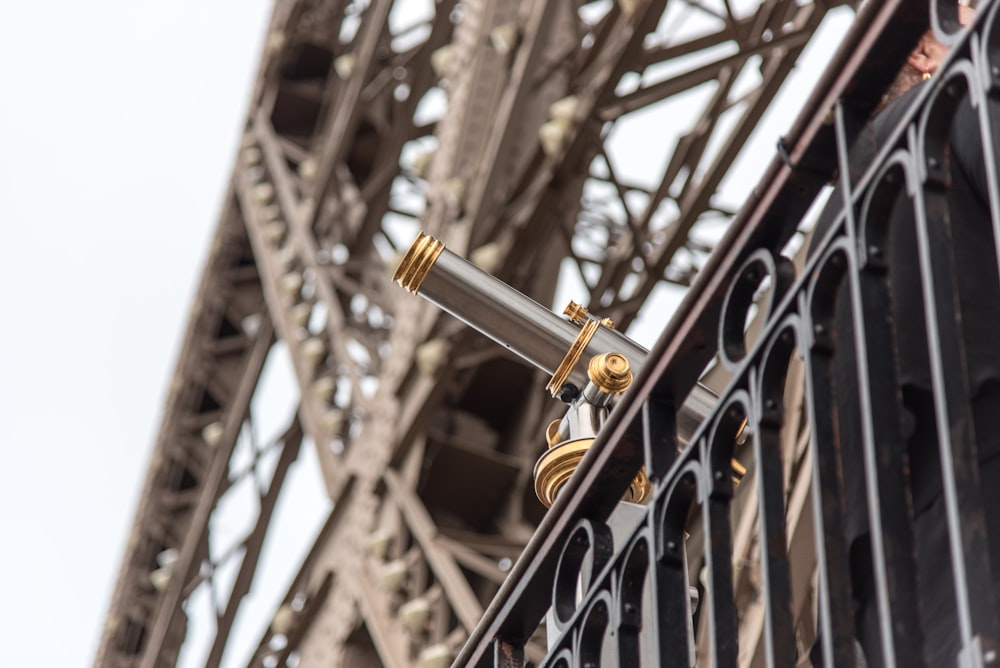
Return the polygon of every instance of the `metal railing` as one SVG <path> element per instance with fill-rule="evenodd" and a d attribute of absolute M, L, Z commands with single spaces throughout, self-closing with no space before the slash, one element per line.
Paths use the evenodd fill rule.
<path fill-rule="evenodd" d="M 549 651 L 542 666 L 735 666 L 748 661 L 740 629 L 749 623 L 734 591 L 731 461 L 741 448 L 755 482 L 744 491 L 757 510 L 761 656 L 767 665 L 791 666 L 813 660 L 828 666 L 857 665 L 862 644 L 872 665 L 923 666 L 940 649 L 950 664 L 977 666 L 997 664 L 1000 635 L 991 567 L 999 559 L 979 488 L 990 450 L 989 417 L 988 355 L 961 343 L 991 315 L 971 312 L 963 291 L 970 281 L 992 291 L 996 284 L 1000 210 L 996 87 L 1000 85 L 999 2 L 981 3 L 973 26 L 960 30 L 954 5 L 948 3 L 869 0 L 751 199 L 734 223 L 538 530 L 457 659 L 456 666 L 526 666 L 524 645 L 544 631 Z M 856 150 L 885 91 L 921 35 L 931 26 L 952 51 L 933 78 L 910 93 L 912 100 L 859 175 Z M 981 152 L 978 218 L 985 216 L 985 266 L 970 266 L 963 255 L 955 172 L 963 168 L 949 147 L 955 132 L 970 133 Z M 811 455 L 802 461 L 811 489 L 811 546 L 789 550 L 789 462 L 780 440 L 801 419 Z M 677 448 L 677 412 L 713 359 L 732 376 L 714 409 L 684 448 Z M 821 191 L 831 181 L 837 184 L 803 269 L 796 271 L 787 250 Z M 901 345 L 913 331 L 926 332 L 926 403 L 910 403 L 903 387 L 913 374 Z M 892 226 L 903 209 L 915 241 L 909 288 L 899 288 Z M 619 501 L 642 466 L 654 485 L 648 505 L 636 506 Z M 925 315 L 916 322 L 897 321 L 892 299 L 915 289 Z M 930 475 L 931 494 L 940 511 L 937 538 L 925 536 L 923 475 Z M 794 385 L 804 396 L 804 417 L 789 414 L 785 397 Z M 744 326 L 755 307 L 762 315 L 761 334 L 748 341 Z M 926 554 L 944 551 L 945 569 L 928 578 Z M 919 469 L 917 446 L 932 449 L 931 474 Z M 789 378 L 789 367 L 802 359 L 804 383 Z M 745 421 L 748 436 L 741 446 L 734 437 Z M 816 614 L 798 616 L 804 597 Z M 806 578 L 796 569 L 799 560 L 809 561 Z"/>

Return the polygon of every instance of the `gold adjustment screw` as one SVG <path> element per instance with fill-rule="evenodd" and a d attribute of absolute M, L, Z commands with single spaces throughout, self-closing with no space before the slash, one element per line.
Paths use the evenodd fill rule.
<path fill-rule="evenodd" d="M 619 394 L 625 391 L 633 380 L 633 376 L 629 361 L 624 355 L 614 352 L 610 352 L 595 356 L 591 360 L 588 367 L 588 376 L 595 386 L 603 392 L 610 394 Z"/>
<path fill-rule="evenodd" d="M 571 300 L 565 308 L 563 313 L 575 324 L 582 325 L 588 316 L 588 310 L 581 305 Z"/>

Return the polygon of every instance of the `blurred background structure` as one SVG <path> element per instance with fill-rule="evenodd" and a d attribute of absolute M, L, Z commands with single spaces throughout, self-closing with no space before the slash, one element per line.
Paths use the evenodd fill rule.
<path fill-rule="evenodd" d="M 96 655 L 97 666 L 444 666 L 456 657 L 545 512 L 533 489 L 532 468 L 545 447 L 546 426 L 565 409 L 544 390 L 547 378 L 474 332 L 390 284 L 398 260 L 420 229 L 558 313 L 571 298 L 650 347 L 761 173 L 853 12 L 844 2 L 816 0 L 421 1 L 277 0 L 268 25 L 238 155 L 192 310 Z M 754 506 L 749 503 L 737 548 L 751 553 Z M 324 500 L 296 495 L 305 478 L 321 482 Z M 545 652 L 541 636 L 525 648 L 536 664 Z M 281 592 L 270 601 L 254 595 L 268 581 Z M 759 636 L 762 619 L 749 615 L 746 633 Z M 281 533 L 292 524 L 303 527 L 294 538 Z M 754 598 L 749 569 L 743 597 Z M 802 442 L 793 438 L 789 447 L 801 457 Z"/>

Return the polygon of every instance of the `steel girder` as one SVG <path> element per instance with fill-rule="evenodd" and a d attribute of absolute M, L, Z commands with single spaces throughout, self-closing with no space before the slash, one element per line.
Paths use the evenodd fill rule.
<path fill-rule="evenodd" d="M 217 615 L 208 665 L 220 661 L 242 598 L 251 585 L 259 552 L 284 476 L 304 438 L 314 450 L 333 509 L 252 657 L 253 665 L 431 665 L 452 656 L 472 628 L 542 514 L 531 495 L 530 470 L 542 447 L 544 427 L 558 407 L 541 390 L 547 380 L 389 285 L 395 258 L 421 227 L 543 303 L 566 291 L 626 328 L 657 284 L 689 284 L 711 246 L 698 228 L 716 228 L 729 214 L 714 196 L 722 180 L 833 2 L 631 1 L 582 3 L 567 1 L 420 2 L 288 0 L 276 4 L 226 205 L 189 328 L 97 658 L 97 665 L 173 665 L 186 635 L 185 602 L 224 560 L 238 560 L 240 575 Z M 298 415 L 281 438 L 253 450 L 280 452 L 280 462 L 260 490 L 256 521 L 239 548 L 215 555 L 210 548 L 210 519 L 238 478 L 233 460 L 264 361 L 275 339 L 288 351 L 297 384 Z M 632 125 L 659 130 L 637 146 L 628 137 Z"/>

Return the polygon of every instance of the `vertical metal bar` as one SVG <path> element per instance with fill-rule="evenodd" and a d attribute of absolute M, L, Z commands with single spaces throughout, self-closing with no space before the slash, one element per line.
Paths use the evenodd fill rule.
<path fill-rule="evenodd" d="M 508 642 L 496 637 L 493 642 L 494 651 L 493 664 L 496 668 L 523 668 L 525 665 L 525 655 L 523 645 Z"/>
<path fill-rule="evenodd" d="M 677 458 L 678 452 L 675 413 L 676 409 L 664 397 L 653 395 L 642 405 L 643 440 L 644 460 L 649 478 L 654 481 L 662 480 Z"/>
<path fill-rule="evenodd" d="M 854 321 L 858 400 L 860 408 L 873 563 L 883 654 L 886 665 L 923 666 L 921 642 L 914 642 L 914 634 L 921 634 L 917 605 L 911 505 L 905 461 L 905 444 L 900 430 L 898 388 L 893 360 L 892 332 L 889 328 L 870 326 L 891 311 L 886 279 L 851 271 L 848 275 Z"/>
<path fill-rule="evenodd" d="M 691 642 L 688 635 L 691 625 L 685 539 L 685 524 L 697 492 L 698 484 L 695 476 L 700 469 L 696 462 L 687 466 L 674 477 L 672 486 L 657 498 L 654 504 L 656 547 L 650 573 L 650 583 L 654 619 L 651 625 L 654 630 L 658 665 L 670 668 L 688 668 L 692 663 L 689 657 Z"/>
<path fill-rule="evenodd" d="M 780 396 L 783 389 L 790 345 L 779 340 L 765 359 L 759 401 L 761 405 L 755 413 L 760 417 L 754 430 L 753 444 L 757 467 L 758 524 L 760 529 L 761 569 L 765 598 L 765 648 L 768 665 L 794 665 L 796 658 L 795 643 L 791 607 L 792 596 L 787 549 L 784 473 L 781 452 L 781 408 L 773 396 Z M 768 387 L 773 384 L 780 387 Z"/>
<path fill-rule="evenodd" d="M 738 626 L 736 619 L 736 604 L 733 594 L 732 533 L 729 523 L 729 497 L 713 494 L 702 503 L 702 517 L 705 524 L 705 564 L 708 569 L 709 582 L 707 619 L 712 650 L 711 665 L 715 668 L 736 668 L 739 650 L 737 646 Z"/>
<path fill-rule="evenodd" d="M 1000 156 L 1000 129 L 993 126 L 999 110 L 996 101 L 992 95 L 986 94 L 979 98 L 978 117 L 986 180 L 988 202 L 993 230 L 994 246 L 998 267 L 1000 269 L 1000 166 L 997 161 Z M 980 72 L 988 72 L 993 81 L 983 82 L 988 92 L 1000 87 L 1000 74 L 990 62 L 980 63 L 980 55 L 985 55 L 987 60 L 1000 54 L 990 52 L 995 45 L 988 43 L 980 46 L 980 34 L 973 34 L 971 38 L 973 62 L 980 66 L 974 69 Z M 995 26 L 995 19 L 1000 9 L 1000 4 L 995 4 L 991 9 L 991 20 L 989 24 Z M 991 41 L 1000 40 L 1000 36 L 995 27 L 990 32 Z"/>
<path fill-rule="evenodd" d="M 805 320 L 808 330 L 803 337 L 810 341 L 805 372 L 809 428 L 813 455 L 812 484 L 817 493 L 812 496 L 816 531 L 817 577 L 819 592 L 819 631 L 823 666 L 848 666 L 854 664 L 854 630 L 852 622 L 851 585 L 848 567 L 848 548 L 846 539 L 844 486 L 841 466 L 842 452 L 836 434 L 836 403 L 834 390 L 832 350 L 828 344 L 831 324 L 816 321 L 811 317 L 813 304 L 804 293 L 800 299 L 802 313 L 808 314 Z"/>
<path fill-rule="evenodd" d="M 996 634 L 997 616 L 991 587 L 983 585 L 989 580 L 988 548 L 981 504 L 978 496 L 979 478 L 975 452 L 972 411 L 962 341 L 954 261 L 952 256 L 948 204 L 942 187 L 931 168 L 927 180 L 914 198 L 921 285 L 924 299 L 925 319 L 943 487 L 961 642 L 966 651 L 974 651 L 976 626 Z"/>
<path fill-rule="evenodd" d="M 887 665 L 922 666 L 922 642 L 913 642 L 909 635 L 920 630 L 916 593 L 916 572 L 913 557 L 912 518 L 904 460 L 904 441 L 900 430 L 898 388 L 893 355 L 894 347 L 891 327 L 867 326 L 882 321 L 891 310 L 888 292 L 888 275 L 883 271 L 861 273 L 856 259 L 847 274 L 853 324 L 857 385 L 872 551 L 872 558 L 883 658 Z M 849 249 L 859 249 L 849 170 L 841 168 L 840 174 Z M 844 106 L 838 103 L 835 108 L 838 160 L 841 165 L 848 165 Z M 871 351 L 875 368 L 868 362 Z"/>

